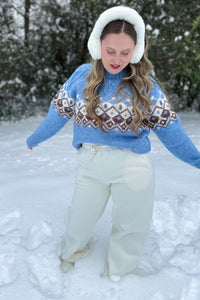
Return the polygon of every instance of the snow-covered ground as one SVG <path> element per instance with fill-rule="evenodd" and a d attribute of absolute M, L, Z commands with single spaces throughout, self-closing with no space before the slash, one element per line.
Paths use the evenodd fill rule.
<path fill-rule="evenodd" d="M 36 117 L 14 123 L 0 123 L 0 300 L 44 300 L 56 298 L 62 300 L 200 300 L 200 170 L 185 164 L 175 158 L 167 151 L 154 134 L 151 135 L 152 147 L 151 157 L 155 167 L 156 179 L 156 195 L 151 232 L 137 275 L 131 274 L 117 282 L 101 276 L 105 266 L 107 248 L 109 235 L 111 227 L 111 213 L 112 205 L 111 198 L 102 218 L 98 223 L 88 252 L 68 274 L 62 274 L 59 268 L 59 261 L 56 254 L 56 250 L 64 231 L 64 213 L 71 200 L 76 169 L 76 151 L 71 147 L 72 135 L 72 124 L 67 124 L 61 132 L 32 151 L 26 149 L 25 140 L 42 121 L 43 117 Z M 181 119 L 186 131 L 200 151 L 200 113 L 183 113 Z"/>

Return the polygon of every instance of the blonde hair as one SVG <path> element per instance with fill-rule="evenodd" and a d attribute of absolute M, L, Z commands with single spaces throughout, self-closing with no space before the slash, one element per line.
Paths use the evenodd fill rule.
<path fill-rule="evenodd" d="M 143 56 L 139 63 L 135 64 L 130 63 L 126 68 L 127 73 L 127 77 L 123 77 L 122 81 L 116 91 L 115 95 L 116 99 L 118 93 L 130 99 L 133 103 L 134 115 L 133 119 L 129 126 L 130 130 L 137 134 L 137 130 L 143 125 L 148 125 L 148 112 L 150 107 L 151 101 L 149 97 L 153 85 L 149 75 L 155 79 L 152 73 L 153 72 L 153 68 L 152 64 L 147 57 L 148 42 L 146 36 L 145 41 L 145 51 Z M 105 70 L 101 60 L 92 60 L 92 68 L 91 72 L 87 75 L 87 85 L 83 92 L 83 97 L 87 100 L 86 111 L 88 116 L 95 121 L 99 129 L 104 132 L 103 123 L 102 119 L 96 114 L 95 110 L 99 102 L 99 98 L 98 89 L 102 83 L 105 79 Z M 126 34 L 124 22 L 129 25 L 129 36 L 130 34 L 130 26 L 132 26 L 132 31 L 135 31 L 132 25 L 124 21 L 118 20 L 110 23 L 120 24 Z M 128 94 L 121 92 L 124 87 L 131 91 L 134 96 L 131 100 Z M 109 32 L 117 33 L 116 30 L 112 30 L 111 31 L 109 27 Z M 103 37 L 107 34 L 103 31 Z"/>

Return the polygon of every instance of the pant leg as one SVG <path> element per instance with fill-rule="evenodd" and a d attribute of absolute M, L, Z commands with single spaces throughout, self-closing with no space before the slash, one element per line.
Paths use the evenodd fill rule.
<path fill-rule="evenodd" d="M 75 260 L 76 255 L 72 255 L 76 252 L 79 251 L 85 247 L 92 236 L 94 229 L 96 223 L 104 211 L 105 207 L 110 195 L 110 185 L 101 183 L 100 181 L 92 176 L 89 171 L 81 166 L 79 166 L 75 187 L 73 199 L 71 204 L 66 215 L 66 233 L 61 245 L 60 250 L 60 255 L 63 260 Z"/>
<path fill-rule="evenodd" d="M 109 242 L 108 259 L 108 271 L 109 275 L 115 274 L 118 275 L 124 275 L 136 271 L 136 270 L 146 242 L 150 228 L 151 223 L 154 195 L 154 176 L 152 167 L 146 155 L 140 155 L 129 152 L 124 162 L 124 165 L 122 169 L 121 178 L 118 178 L 117 182 L 113 183 L 111 188 L 111 192 L 113 203 L 112 222 L 113 226 Z"/>

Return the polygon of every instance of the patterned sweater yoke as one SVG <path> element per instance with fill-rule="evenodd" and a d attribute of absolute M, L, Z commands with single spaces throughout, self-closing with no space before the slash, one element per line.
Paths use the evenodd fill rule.
<path fill-rule="evenodd" d="M 133 108 L 132 99 L 134 100 L 134 95 L 127 89 L 121 90 L 129 96 L 127 98 L 120 94 L 116 98 L 115 93 L 122 79 L 126 74 L 125 70 L 117 74 L 111 74 L 106 71 L 105 76 L 105 80 L 99 88 L 100 101 L 96 108 L 95 112 L 102 119 L 105 132 L 99 130 L 95 121 L 88 116 L 86 112 L 86 101 L 83 96 L 83 90 L 86 86 L 87 75 L 91 70 L 91 64 L 84 64 L 79 67 L 64 84 L 52 100 L 48 114 L 43 122 L 27 140 L 28 147 L 32 147 L 55 135 L 73 116 L 74 120 L 73 145 L 77 150 L 81 147 L 83 143 L 91 143 L 129 149 L 137 153 L 146 153 L 150 151 L 151 147 L 149 137 L 150 130 L 153 130 L 164 145 L 171 153 L 183 161 L 200 169 L 200 153 L 185 132 L 178 116 L 171 108 L 165 95 L 156 82 L 152 80 L 153 88 L 150 94 L 150 98 L 152 102 L 149 112 L 149 121 L 148 125 L 143 125 L 138 131 L 139 135 L 135 135 L 130 129 L 130 124 L 135 116 Z"/>

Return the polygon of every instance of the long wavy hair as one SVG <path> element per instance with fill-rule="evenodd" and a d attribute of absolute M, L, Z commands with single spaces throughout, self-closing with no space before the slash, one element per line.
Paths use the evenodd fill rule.
<path fill-rule="evenodd" d="M 153 67 L 151 62 L 147 57 L 148 41 L 146 36 L 145 38 L 145 51 L 143 56 L 139 63 L 135 64 L 130 63 L 126 68 L 127 76 L 122 79 L 122 81 L 116 91 L 115 96 L 117 100 L 118 93 L 131 100 L 133 105 L 134 113 L 133 119 L 129 126 L 130 130 L 136 134 L 138 129 L 143 125 L 148 126 L 148 112 L 150 107 L 151 101 L 149 95 L 152 89 L 152 82 L 149 77 L 150 76 L 156 80 L 153 75 Z M 87 75 L 87 85 L 83 92 L 83 97 L 87 100 L 86 110 L 88 117 L 94 120 L 100 130 L 105 132 L 103 125 L 103 121 L 99 115 L 98 116 L 95 110 L 99 102 L 99 98 L 98 89 L 102 83 L 105 79 L 105 70 L 101 59 L 99 60 L 92 60 L 92 68 L 91 72 Z M 101 36 L 101 42 L 107 34 L 112 33 L 119 33 L 123 32 L 127 34 L 137 43 L 137 35 L 133 25 L 123 20 L 117 20 L 111 22 L 105 26 Z M 132 97 L 121 91 L 124 87 L 131 91 Z"/>

